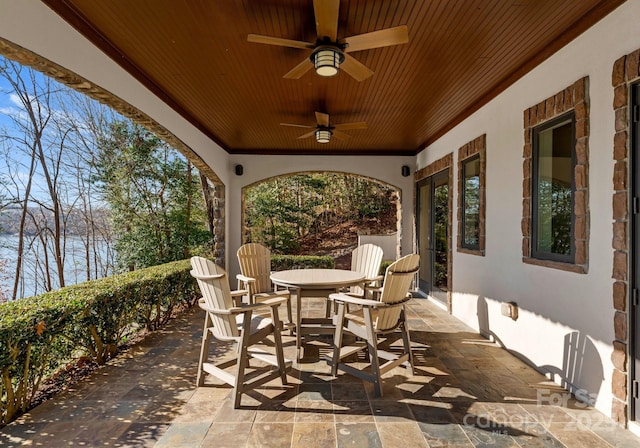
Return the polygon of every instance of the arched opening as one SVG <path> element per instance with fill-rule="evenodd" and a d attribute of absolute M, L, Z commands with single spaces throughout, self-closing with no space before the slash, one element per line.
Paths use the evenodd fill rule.
<path fill-rule="evenodd" d="M 305 171 L 285 174 L 260 180 L 242 188 L 242 243 L 259 242 L 271 248 L 273 252 L 301 255 L 329 255 L 334 258 L 337 267 L 349 267 L 351 251 L 358 245 L 370 242 L 383 247 L 385 260 L 394 260 L 400 255 L 401 228 L 401 190 L 397 187 L 370 177 L 335 171 Z"/>

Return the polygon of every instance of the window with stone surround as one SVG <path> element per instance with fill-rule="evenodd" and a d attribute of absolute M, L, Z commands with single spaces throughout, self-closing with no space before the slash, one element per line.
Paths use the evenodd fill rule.
<path fill-rule="evenodd" d="M 458 149 L 458 222 L 457 251 L 471 254 L 484 256 L 485 246 L 485 187 L 486 153 L 485 146 L 486 134 L 477 138 Z"/>
<path fill-rule="evenodd" d="M 531 256 L 535 258 L 573 263 L 575 254 L 573 209 L 574 195 L 574 175 L 575 160 L 574 141 L 575 127 L 574 114 L 571 112 L 547 122 L 533 129 L 532 180 L 532 219 Z"/>
<path fill-rule="evenodd" d="M 584 77 L 555 95 L 524 111 L 525 144 L 523 154 L 523 209 L 522 228 L 523 240 L 522 249 L 524 262 L 579 273 L 586 273 L 588 266 L 588 136 L 589 131 L 588 110 L 588 78 Z"/>

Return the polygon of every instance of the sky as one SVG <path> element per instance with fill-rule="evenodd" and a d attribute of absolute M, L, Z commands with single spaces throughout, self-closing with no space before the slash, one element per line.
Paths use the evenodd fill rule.
<path fill-rule="evenodd" d="M 19 137 L 22 133 L 15 123 L 16 119 L 26 118 L 26 113 L 19 97 L 14 91 L 12 86 L 4 76 L 0 75 L 0 134 L 7 134 Z M 20 147 L 19 143 L 13 141 L 3 143 L 0 137 L 0 180 L 10 177 L 20 180 L 24 184 L 29 177 L 29 165 L 30 159 L 28 151 L 13 150 L 10 155 L 14 161 L 10 167 L 3 155 L 3 149 L 6 145 L 10 147 Z M 34 199 L 47 202 L 46 180 L 42 174 L 36 171 L 31 192 Z M 12 192 L 6 194 L 16 194 L 23 197 L 24 188 L 19 186 L 12 185 Z M 32 71 L 38 84 L 46 80 L 46 76 L 36 71 Z M 67 88 L 55 81 L 53 87 Z M 53 114 L 57 113 L 62 116 L 61 112 L 53 110 Z M 27 72 L 23 72 L 23 77 L 28 77 Z M 0 184 L 0 198 L 3 190 Z M 4 58 L 0 55 L 0 64 Z M 50 128 L 52 133 L 54 128 Z"/>
<path fill-rule="evenodd" d="M 18 97 L 13 91 L 12 87 L 4 77 L 0 76 L 0 133 L 4 134 L 5 130 L 9 133 L 16 129 L 13 117 L 19 116 L 23 110 L 22 106 Z M 18 159 L 20 167 L 16 166 L 9 167 L 5 159 L 0 158 L 0 180 L 10 175 L 10 170 L 23 182 L 27 180 L 29 176 L 26 157 L 21 157 L 19 151 L 15 151 L 12 155 Z M 33 192 L 36 197 L 43 198 L 44 188 L 46 184 L 44 177 L 40 175 L 35 175 Z M 0 196 L 4 190 L 0 187 Z M 19 191 L 21 196 L 23 191 Z"/>
<path fill-rule="evenodd" d="M 17 112 L 16 105 L 16 99 L 15 94 L 11 95 L 12 89 L 9 83 L 5 78 L 0 76 L 0 128 L 11 125 L 11 120 L 8 115 L 12 114 Z"/>

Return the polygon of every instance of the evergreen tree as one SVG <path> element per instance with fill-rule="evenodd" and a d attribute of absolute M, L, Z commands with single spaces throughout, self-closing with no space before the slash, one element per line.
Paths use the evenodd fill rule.
<path fill-rule="evenodd" d="M 109 204 L 112 215 L 112 227 L 116 236 L 116 247 L 118 266 L 122 269 L 132 270 L 188 257 L 196 249 L 209 243 L 210 237 L 206 224 L 206 214 L 197 176 L 192 175 L 193 167 L 165 143 L 140 126 L 129 122 L 120 121 L 112 124 L 109 134 L 100 143 L 95 161 L 97 174 L 95 180 L 103 193 L 104 200 Z"/>

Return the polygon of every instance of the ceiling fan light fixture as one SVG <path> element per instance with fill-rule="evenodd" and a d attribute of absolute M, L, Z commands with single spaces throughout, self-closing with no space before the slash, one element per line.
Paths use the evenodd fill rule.
<path fill-rule="evenodd" d="M 344 61 L 344 55 L 340 49 L 332 46 L 322 46 L 315 49 L 311 55 L 310 59 L 314 65 L 316 73 L 320 76 L 327 77 L 335 76 L 338 72 L 340 64 Z"/>
<path fill-rule="evenodd" d="M 332 131 L 329 129 L 324 128 L 320 128 L 315 131 L 316 142 L 321 143 L 329 143 L 330 139 L 331 139 Z"/>

